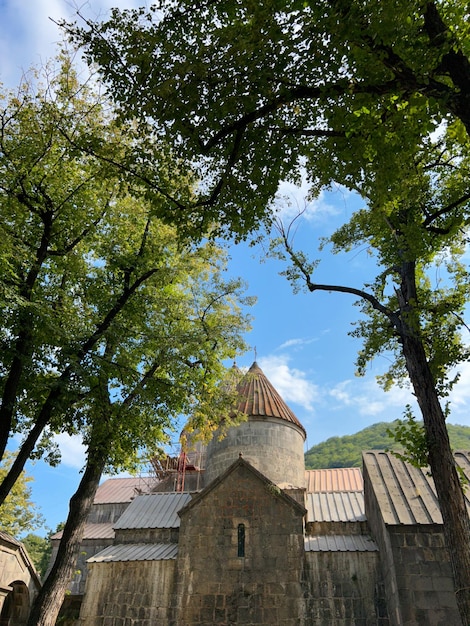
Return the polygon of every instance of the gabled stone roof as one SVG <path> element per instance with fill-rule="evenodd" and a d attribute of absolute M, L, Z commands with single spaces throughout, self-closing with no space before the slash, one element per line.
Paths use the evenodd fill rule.
<path fill-rule="evenodd" d="M 294 424 L 303 431 L 304 435 L 306 435 L 305 429 L 295 415 L 287 405 L 273 386 L 255 361 L 248 371 L 243 377 L 237 387 L 240 399 L 237 408 L 237 410 L 251 417 L 269 417 L 278 418 Z"/>
<path fill-rule="evenodd" d="M 375 498 L 382 517 L 386 525 L 397 525 L 442 524 L 443 522 L 433 478 L 431 476 L 428 468 L 417 468 L 401 460 L 391 453 L 380 450 L 363 451 L 364 474 L 366 505 L 366 513 L 368 509 L 368 500 Z M 463 471 L 466 476 L 470 481 L 470 451 L 455 451 L 454 455 L 456 463 Z M 470 514 L 470 488 L 467 484 L 465 492 L 467 510 Z"/>
<path fill-rule="evenodd" d="M 297 510 L 300 514 L 304 515 L 308 512 L 302 505 L 272 482 L 252 465 L 244 459 L 241 456 L 234 462 L 220 475 L 201 491 L 192 495 L 187 504 L 178 511 L 178 516 L 184 514 L 190 509 L 195 506 L 212 491 L 225 481 L 229 475 L 236 472 L 241 468 L 245 468 L 259 480 L 266 485 L 274 497 L 278 498 L 290 506 Z"/>

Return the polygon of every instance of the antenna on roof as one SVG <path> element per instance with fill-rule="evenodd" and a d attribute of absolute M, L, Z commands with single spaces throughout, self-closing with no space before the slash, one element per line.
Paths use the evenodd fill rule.
<path fill-rule="evenodd" d="M 257 350 L 255 345 L 254 347 L 254 359 L 256 363 L 257 360 Z"/>

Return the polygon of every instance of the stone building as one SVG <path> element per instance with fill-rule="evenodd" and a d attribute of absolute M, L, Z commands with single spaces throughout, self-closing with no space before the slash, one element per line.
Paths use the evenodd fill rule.
<path fill-rule="evenodd" d="M 190 456 L 181 456 L 180 462 L 159 467 L 158 480 L 112 479 L 100 486 L 86 530 L 79 573 L 66 603 L 81 605 L 77 625 L 86 626 L 226 626 L 235 624 L 257 626 L 412 626 L 461 626 L 455 601 L 449 559 L 443 543 L 442 522 L 433 483 L 427 472 L 411 467 L 382 450 L 363 453 L 363 468 L 304 471 L 304 428 L 255 363 L 239 384 L 240 408 L 249 418 L 220 439 L 216 434 L 206 450 L 200 447 Z M 457 453 L 457 462 L 470 477 L 469 453 Z"/>
<path fill-rule="evenodd" d="M 27 621 L 32 604 L 40 588 L 40 581 L 37 573 L 22 543 L 18 541 L 3 531 L 0 531 L 0 626 L 23 626 Z"/>

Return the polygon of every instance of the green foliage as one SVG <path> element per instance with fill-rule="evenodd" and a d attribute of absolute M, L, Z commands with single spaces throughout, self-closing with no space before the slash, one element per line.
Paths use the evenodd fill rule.
<path fill-rule="evenodd" d="M 14 433 L 24 437 L 17 456 L 20 465 L 30 456 L 43 456 L 53 464 L 59 459 L 52 438 L 55 433 L 80 434 L 88 450 L 88 460 L 113 471 L 136 468 L 141 454 L 147 454 L 164 440 L 179 414 L 190 414 L 202 405 L 212 406 L 210 398 L 225 372 L 224 359 L 233 358 L 246 347 L 242 337 L 250 323 L 241 306 L 252 302 L 244 296 L 244 283 L 225 277 L 226 252 L 213 242 L 188 239 L 161 219 L 176 210 L 173 201 L 159 191 L 159 183 L 172 188 L 173 197 L 190 197 L 193 189 L 192 176 L 182 172 L 158 138 L 137 132 L 134 124 L 117 124 L 107 103 L 87 85 L 80 84 L 66 57 L 44 87 L 22 84 L 17 93 L 4 94 L 4 104 L 0 112 L 0 236 L 2 240 L 0 283 L 0 372 L 0 450 Z M 152 179 L 152 190 L 142 181 Z"/>
<path fill-rule="evenodd" d="M 441 397 L 445 397 L 455 381 L 448 379 L 448 371 L 470 354 L 460 337 L 470 282 L 461 258 L 466 242 L 466 226 L 469 220 L 470 118 L 468 110 L 470 67 L 464 35 L 468 30 L 464 2 L 419 3 L 397 0 L 357 2 L 241 1 L 232 6 L 229 2 L 162 1 L 149 10 L 114 10 L 108 21 L 67 28 L 72 39 L 84 45 L 89 59 L 98 64 L 123 117 L 152 122 L 181 160 L 197 164 L 200 181 L 194 202 L 186 205 L 184 216 L 202 225 L 218 223 L 215 232 L 241 239 L 264 223 L 269 228 L 275 220 L 273 204 L 281 181 L 299 182 L 301 173 L 306 171 L 312 197 L 335 181 L 360 194 L 368 203 L 330 239 L 335 253 L 363 244 L 373 251 L 380 274 L 365 290 L 350 289 L 360 297 L 361 318 L 353 334 L 365 340 L 357 365 L 360 374 L 380 351 L 395 354 L 394 362 L 382 381 L 385 387 L 408 376 L 401 337 L 416 333 L 425 349 L 433 380 Z M 318 262 L 309 262 L 306 252 L 289 250 L 287 256 L 291 262 L 283 272 L 298 290 L 302 284 L 312 291 L 319 288 L 312 279 Z M 278 257 L 286 257 L 282 247 L 290 243 L 287 228 L 271 248 Z"/>
<path fill-rule="evenodd" d="M 370 360 L 383 351 L 395 357 L 383 383 L 409 376 L 423 416 L 431 468 L 435 479 L 456 579 L 457 599 L 463 623 L 470 623 L 469 545 L 461 539 L 469 535 L 470 521 L 460 514 L 464 506 L 462 490 L 455 489 L 456 472 L 445 433 L 445 411 L 441 405 L 455 381 L 449 373 L 457 363 L 468 359 L 469 348 L 462 335 L 470 282 L 463 258 L 470 218 L 470 72 L 468 6 L 464 1 L 376 0 L 263 1 L 162 0 L 151 11 L 114 11 L 108 22 L 68 30 L 77 41 L 85 45 L 90 59 L 98 63 L 125 119 L 153 120 L 156 129 L 183 161 L 197 164 L 200 181 L 195 200 L 184 213 L 203 227 L 216 223 L 216 233 L 241 239 L 264 222 L 269 228 L 273 221 L 272 205 L 281 181 L 299 182 L 301 171 L 306 171 L 312 197 L 335 182 L 361 194 L 367 205 L 330 239 L 335 251 L 346 251 L 361 243 L 371 248 L 377 260 L 378 276 L 363 288 L 315 283 L 307 255 L 293 251 L 289 238 L 281 237 L 291 263 L 285 273 L 293 281 L 301 280 L 308 290 L 343 291 L 358 296 L 362 315 L 354 333 L 365 341 L 357 363 L 360 374 Z"/>
<path fill-rule="evenodd" d="M 86 48 L 89 59 L 98 64 L 124 118 L 153 120 L 159 134 L 165 137 L 180 158 L 196 163 L 201 184 L 199 199 L 187 210 L 202 226 L 217 222 L 221 231 L 242 238 L 268 216 L 266 208 L 277 192 L 280 179 L 298 182 L 302 166 L 308 171 L 312 194 L 335 180 L 360 191 L 372 185 L 384 194 L 409 175 L 409 163 L 401 155 L 414 153 L 418 145 L 443 123 L 461 122 L 469 130 L 468 103 L 467 24 L 465 3 L 445 1 L 438 4 L 399 0 L 356 2 L 312 2 L 265 0 L 256 3 L 246 0 L 237 3 L 181 0 L 174 2 L 162 0 L 149 9 L 114 10 L 108 22 L 88 23 L 86 28 L 66 27 L 73 40 Z"/>
<path fill-rule="evenodd" d="M 393 422 L 381 422 L 368 427 L 353 435 L 348 435 L 340 437 L 333 437 L 310 448 L 305 455 L 306 469 L 324 469 L 342 467 L 358 467 L 362 465 L 362 451 L 369 450 L 386 450 L 390 449 L 399 452 L 403 450 L 403 442 L 398 443 L 393 441 L 393 435 L 397 427 L 401 429 L 399 421 Z M 470 427 L 448 424 L 447 426 L 452 447 L 455 450 L 470 450 Z M 414 426 L 422 432 L 422 422 L 416 422 Z"/>
<path fill-rule="evenodd" d="M 408 463 L 416 467 L 425 467 L 429 464 L 428 453 L 428 445 L 426 437 L 426 433 L 422 422 L 418 422 L 412 413 L 410 406 L 407 406 L 405 411 L 404 420 L 395 420 L 393 429 L 388 429 L 387 433 L 394 441 L 402 452 L 394 450 L 394 454 L 399 458 Z"/>
<path fill-rule="evenodd" d="M 52 552 L 52 545 L 50 539 L 51 532 L 45 538 L 32 533 L 29 533 L 21 539 L 21 540 L 35 566 L 38 573 L 42 579 L 44 579 Z"/>
<path fill-rule="evenodd" d="M 44 518 L 31 499 L 31 489 L 29 485 L 33 479 L 24 472 L 22 472 L 19 478 L 5 501 L 0 508 L 0 529 L 16 538 L 23 533 L 33 530 L 41 526 L 44 522 Z M 0 467 L 0 481 L 3 480 L 9 469 L 13 460 L 13 454 L 7 451 Z"/>

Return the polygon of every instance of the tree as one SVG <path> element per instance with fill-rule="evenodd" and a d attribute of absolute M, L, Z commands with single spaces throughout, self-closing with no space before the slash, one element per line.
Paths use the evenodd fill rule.
<path fill-rule="evenodd" d="M 298 180 L 302 165 L 308 170 L 313 192 L 333 179 L 342 182 L 367 180 L 370 175 L 401 176 L 402 169 L 390 171 L 389 164 L 397 152 L 414 151 L 416 144 L 448 118 L 459 119 L 469 131 L 470 72 L 468 26 L 465 3 L 391 0 L 379 3 L 369 0 L 366 4 L 339 0 L 314 2 L 266 0 L 256 3 L 246 0 L 234 4 L 226 0 L 199 2 L 162 0 L 150 10 L 113 10 L 109 21 L 101 23 L 86 21 L 86 28 L 63 24 L 74 41 L 84 46 L 87 57 L 99 65 L 124 118 L 150 119 L 182 158 L 192 161 L 204 183 L 195 202 L 180 215 L 183 220 L 189 212 L 204 225 L 219 221 L 221 230 L 242 237 L 266 217 L 266 207 L 276 194 L 280 180 Z"/>
<path fill-rule="evenodd" d="M 335 253 L 364 243 L 374 251 L 379 273 L 373 282 L 362 289 L 348 286 L 316 283 L 313 278 L 315 263 L 310 263 L 302 252 L 295 252 L 287 229 L 279 224 L 281 249 L 279 255 L 290 260 L 291 266 L 286 273 L 293 282 L 302 280 L 309 291 L 333 291 L 353 295 L 358 298 L 364 318 L 358 322 L 354 335 L 363 338 L 365 344 L 357 359 L 359 373 L 363 372 L 369 361 L 382 352 L 392 353 L 394 359 L 389 370 L 381 379 L 386 390 L 393 382 L 409 378 L 424 421 L 423 437 L 413 418 L 408 422 L 409 434 L 401 428 L 398 439 L 413 444 L 408 456 L 418 465 L 430 465 L 444 522 L 444 533 L 453 568 L 457 601 L 464 625 L 470 618 L 470 551 L 469 547 L 470 523 L 459 475 L 450 445 L 446 422 L 449 407 L 443 404 L 457 378 L 449 378 L 452 368 L 469 357 L 469 347 L 461 335 L 469 292 L 468 272 L 462 262 L 467 236 L 465 225 L 470 205 L 465 191 L 469 161 L 465 150 L 454 150 L 452 127 L 446 136 L 428 146 L 409 163 L 408 179 L 390 186 L 388 202 L 384 197 L 381 204 L 376 203 L 373 184 L 370 192 L 362 188 L 365 198 L 370 193 L 368 206 L 358 211 L 331 238 Z M 434 283 L 431 277 L 437 272 L 438 279 Z"/>
<path fill-rule="evenodd" d="M 55 433 L 81 434 L 87 447 L 87 462 L 79 488 L 72 500 L 56 565 L 47 579 L 31 613 L 30 624 L 53 624 L 71 574 L 87 513 L 103 470 L 135 469 L 141 454 L 150 454 L 174 424 L 175 416 L 200 412 L 213 405 L 224 370 L 223 362 L 245 348 L 242 336 L 249 324 L 241 309 L 244 300 L 242 282 L 224 278 L 225 254 L 218 244 L 187 239 L 157 217 L 175 208 L 154 184 L 148 198 L 138 173 L 140 140 L 153 154 L 144 172 L 155 181 L 164 179 L 175 197 L 190 197 L 193 177 L 181 170 L 161 143 L 135 132 L 134 127 L 115 124 L 102 101 L 85 85 L 79 83 L 68 59 L 64 59 L 59 73 L 48 77 L 46 87 L 35 92 L 24 83 L 17 94 L 9 95 L 0 114 L 0 226 L 2 239 L 0 297 L 2 317 L 0 444 L 4 447 L 14 433 L 23 435 L 23 441 L 0 488 L 2 501 L 14 486 L 27 458 L 45 455 L 53 464 L 58 458 L 52 441 Z M 138 163 L 129 177 L 127 163 Z"/>
<path fill-rule="evenodd" d="M 50 538 L 53 533 L 50 531 L 46 537 L 42 537 L 33 533 L 29 533 L 24 537 L 22 538 L 22 542 L 33 562 L 41 578 L 43 579 L 46 573 L 52 551 L 52 546 Z"/>
<path fill-rule="evenodd" d="M 369 318 L 357 330 L 367 338 L 360 365 L 382 347 L 396 348 L 397 366 L 390 374 L 407 372 L 416 393 L 425 424 L 431 469 L 437 486 L 456 583 L 457 599 L 463 623 L 470 623 L 470 570 L 469 523 L 445 428 L 445 411 L 439 402 L 448 391 L 447 370 L 468 355 L 458 336 L 467 294 L 464 269 L 458 263 L 458 247 L 465 243 L 470 193 L 467 185 L 470 120 L 470 42 L 466 3 L 412 0 L 305 2 L 199 1 L 162 2 L 153 11 L 114 11 L 109 22 L 68 29 L 77 42 L 84 44 L 89 58 L 98 63 L 119 104 L 123 118 L 150 118 L 182 158 L 196 164 L 205 183 L 185 214 L 203 224 L 219 220 L 220 232 L 242 238 L 262 221 L 273 219 L 269 208 L 281 180 L 298 180 L 303 169 L 307 172 L 313 195 L 333 180 L 355 190 L 368 200 L 368 209 L 358 214 L 332 241 L 338 250 L 366 240 L 376 251 L 384 271 L 369 289 L 314 283 L 307 260 L 293 250 L 289 237 L 283 238 L 296 268 L 311 291 L 333 288 L 359 297 Z M 426 272 L 448 249 L 456 263 L 449 270 L 449 281 L 456 280 L 448 295 L 426 285 Z M 442 142 L 434 140 L 433 131 L 445 133 Z M 448 360 L 444 355 L 444 346 L 451 349 Z"/>
<path fill-rule="evenodd" d="M 154 194 L 146 204 L 138 178 L 126 182 L 122 164 L 136 157 L 138 140 L 131 127 L 121 128 L 107 119 L 103 102 L 84 85 L 79 84 L 69 62 L 65 62 L 58 75 L 49 79 L 49 84 L 36 94 L 28 84 L 22 84 L 18 94 L 10 94 L 0 114 L 0 198 L 2 249 L 1 256 L 1 357 L 0 452 L 4 450 L 11 434 L 20 433 L 25 439 L 0 491 L 2 501 L 32 452 L 42 454 L 48 447 L 50 432 L 74 432 L 83 422 L 81 407 L 87 392 L 82 386 L 84 373 L 103 364 L 104 341 L 112 339 L 114 351 L 125 345 L 133 346 L 130 334 L 138 324 L 148 324 L 134 301 L 144 292 L 152 296 L 165 284 L 160 309 L 172 305 L 171 296 L 177 296 L 177 288 L 170 289 L 169 284 L 179 276 L 190 275 L 196 265 L 208 276 L 223 264 L 220 250 L 213 245 L 197 248 L 191 241 L 181 242 L 176 230 L 169 230 L 158 221 L 157 214 L 173 209 L 164 196 Z M 166 180 L 176 195 L 191 194 L 191 178 L 172 165 L 167 152 L 153 142 L 153 176 Z M 105 146 L 108 161 L 93 156 L 91 146 Z M 239 339 L 237 322 L 245 322 L 234 314 L 233 347 Z M 235 281 L 227 289 L 237 300 L 240 284 Z M 227 287 L 220 278 L 218 285 L 222 291 Z M 50 461 L 54 461 L 54 451 L 48 448 Z M 108 164 L 114 158 L 122 167 Z M 158 320 L 158 310 L 152 315 Z"/>
<path fill-rule="evenodd" d="M 28 623 L 32 626 L 53 626 L 74 571 L 85 523 L 103 471 L 135 468 L 144 452 L 151 456 L 158 444 L 165 441 L 175 415 L 196 415 L 215 426 L 218 416 L 230 420 L 229 412 L 219 412 L 225 406 L 229 408 L 234 397 L 229 393 L 222 394 L 216 384 L 223 374 L 222 361 L 242 346 L 239 333 L 245 328 L 242 316 L 231 298 L 239 292 L 238 282 L 221 282 L 216 248 L 209 244 L 203 248 L 191 251 L 188 259 L 181 250 L 169 249 L 167 261 L 172 272 L 161 276 L 162 284 L 153 282 L 135 296 L 132 303 L 139 315 L 135 318 L 128 317 L 123 321 L 128 337 L 121 331 L 118 343 L 112 335 L 104 339 L 102 356 L 104 363 L 99 370 L 93 368 L 90 373 L 89 393 L 80 411 L 86 423 L 82 430 L 87 447 L 87 461 L 79 487 L 70 501 L 69 512 L 55 562 L 33 606 Z M 159 223 L 152 239 L 163 236 L 171 241 L 172 229 Z M 149 262 L 154 263 L 155 251 L 149 246 Z"/>
<path fill-rule="evenodd" d="M 31 501 L 31 489 L 29 483 L 34 479 L 23 471 L 0 510 L 0 525 L 1 529 L 16 538 L 21 534 L 35 529 L 42 525 L 44 520 L 42 514 L 38 512 L 36 505 Z M 4 457 L 0 470 L 0 481 L 7 474 L 13 459 L 12 453 L 8 452 Z"/>

